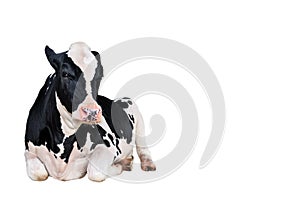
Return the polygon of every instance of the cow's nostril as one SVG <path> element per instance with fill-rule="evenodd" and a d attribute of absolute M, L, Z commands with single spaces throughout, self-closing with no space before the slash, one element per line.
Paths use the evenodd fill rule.
<path fill-rule="evenodd" d="M 89 109 L 84 107 L 83 109 L 82 107 L 82 111 L 86 114 L 90 113 L 89 112 Z"/>
<path fill-rule="evenodd" d="M 88 121 L 92 121 L 93 119 L 94 118 L 90 115 L 88 115 L 87 119 Z"/>
<path fill-rule="evenodd" d="M 90 122 L 93 121 L 98 121 L 99 117 L 98 116 L 100 112 L 101 114 L 101 109 L 97 108 L 95 109 L 93 108 L 83 107 L 81 108 L 82 112 L 82 120 Z"/>
<path fill-rule="evenodd" d="M 97 115 L 102 111 L 100 109 L 96 109 L 95 113 L 96 111 L 96 115 Z"/>

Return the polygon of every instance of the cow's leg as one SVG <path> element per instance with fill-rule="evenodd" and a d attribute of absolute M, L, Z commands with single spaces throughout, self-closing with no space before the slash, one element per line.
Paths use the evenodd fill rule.
<path fill-rule="evenodd" d="M 121 174 L 122 170 L 122 165 L 118 164 L 113 164 L 114 156 L 114 154 L 106 147 L 104 147 L 98 146 L 93 152 L 89 159 L 89 163 L 87 169 L 88 177 L 90 180 L 99 182 L 104 181 L 107 177 L 114 176 Z"/>
<path fill-rule="evenodd" d="M 124 159 L 120 160 L 120 161 L 115 163 L 115 165 L 120 165 L 122 166 L 122 170 L 125 171 L 132 171 L 133 159 L 134 159 L 132 155 L 130 155 L 130 156 Z"/>
<path fill-rule="evenodd" d="M 47 179 L 48 177 L 48 173 L 44 165 L 38 158 L 35 154 L 28 151 L 25 152 L 26 165 L 27 169 L 27 173 L 30 178 L 35 181 L 43 181 Z"/>
<path fill-rule="evenodd" d="M 146 144 L 145 137 L 145 130 L 143 118 L 137 107 L 136 107 L 135 111 L 135 115 L 137 120 L 136 127 L 136 137 L 135 139 L 136 143 L 136 147 L 137 153 L 140 159 L 141 163 L 141 169 L 145 171 L 155 171 L 156 169 L 156 167 L 152 160 L 150 151 L 149 150 Z"/>

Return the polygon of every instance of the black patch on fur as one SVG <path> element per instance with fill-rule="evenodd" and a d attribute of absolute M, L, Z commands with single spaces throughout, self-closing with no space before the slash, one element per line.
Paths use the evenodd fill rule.
<path fill-rule="evenodd" d="M 95 51 L 92 51 L 92 52 L 95 57 L 97 61 L 97 66 L 95 72 L 95 74 L 91 82 L 92 91 L 92 95 L 95 100 L 96 100 L 100 83 L 103 77 L 103 68 L 101 64 L 101 61 L 99 53 Z"/>
<path fill-rule="evenodd" d="M 135 120 L 133 115 L 129 114 L 128 115 L 129 117 L 132 122 L 135 123 Z"/>
<path fill-rule="evenodd" d="M 128 103 L 124 101 L 122 101 L 121 99 L 114 102 L 120 106 L 120 107 L 124 109 L 129 107 Z"/>
<path fill-rule="evenodd" d="M 25 150 L 28 150 L 29 149 L 28 144 L 29 141 L 26 141 L 25 139 Z"/>
<path fill-rule="evenodd" d="M 90 148 L 90 150 L 93 150 L 98 144 L 93 143 Z"/>
<path fill-rule="evenodd" d="M 60 115 L 56 107 L 55 91 L 56 85 L 56 74 L 48 76 L 45 83 L 41 89 L 32 107 L 29 112 L 29 115 L 27 120 L 25 136 L 25 147 L 28 151 L 28 141 L 32 142 L 34 146 L 46 145 L 47 149 L 55 153 L 59 153 L 59 149 L 56 144 L 59 144 L 63 142 L 64 135 L 61 128 Z"/>
<path fill-rule="evenodd" d="M 109 133 L 108 132 L 108 136 L 111 142 L 114 143 L 113 136 Z"/>
<path fill-rule="evenodd" d="M 92 130 L 86 131 L 90 133 L 91 137 L 92 146 L 90 147 L 90 151 L 91 150 L 95 149 L 97 145 L 102 144 L 103 144 L 107 147 L 110 147 L 110 145 L 109 141 L 104 138 L 107 133 L 101 126 L 97 125 L 93 125 L 93 130 L 91 131 Z M 110 140 L 114 139 L 113 138 L 112 135 L 108 134 Z M 90 127 L 92 126 L 88 125 L 86 126 Z"/>
<path fill-rule="evenodd" d="M 131 121 L 129 122 L 132 129 L 133 129 L 133 125 Z"/>
<path fill-rule="evenodd" d="M 81 103 L 83 102 L 87 95 L 86 88 L 86 83 L 85 79 L 81 70 L 66 53 L 57 54 L 57 58 L 59 63 L 59 67 L 56 70 L 58 82 L 57 87 L 57 94 L 61 102 L 66 108 L 69 113 L 76 110 Z"/>
<path fill-rule="evenodd" d="M 99 95 L 98 95 L 97 99 L 97 103 L 101 106 L 102 110 L 102 114 L 105 118 L 107 123 L 114 134 L 115 134 L 116 138 L 122 138 L 126 139 L 127 143 L 130 143 L 132 139 L 132 133 L 133 127 L 126 112 L 125 112 L 123 107 L 121 106 L 120 105 L 120 100 L 119 100 L 115 102 L 103 96 Z M 126 102 L 125 104 L 121 103 L 121 105 L 128 107 L 128 105 Z"/>
<path fill-rule="evenodd" d="M 64 148 L 64 152 L 63 153 L 60 157 L 62 159 L 64 159 L 65 163 L 68 163 L 70 155 L 74 147 L 74 143 L 76 142 L 76 138 L 75 135 L 71 135 L 71 136 L 66 138 L 63 144 Z"/>
<path fill-rule="evenodd" d="M 107 146 L 105 147 L 110 147 L 110 144 L 108 140 L 104 139 L 104 144 Z"/>
<path fill-rule="evenodd" d="M 86 144 L 87 140 L 87 136 L 90 135 L 90 139 L 92 143 L 92 145 L 89 150 L 93 150 L 98 144 L 105 144 L 104 140 L 103 142 L 103 137 L 104 137 L 106 132 L 103 128 L 98 125 L 94 125 L 82 124 L 79 128 L 76 133 L 76 136 L 78 144 L 79 149 L 81 149 Z"/>
<path fill-rule="evenodd" d="M 119 147 L 119 140 L 117 138 L 116 143 L 115 145 L 118 150 L 119 153 L 121 154 L 122 153 Z"/>
<path fill-rule="evenodd" d="M 52 151 L 56 154 L 60 151 L 59 147 L 54 143 L 52 139 L 53 137 L 52 132 L 51 134 L 51 129 L 48 127 L 46 127 L 41 131 L 40 136 L 39 144 L 41 145 L 45 145 L 47 147 L 48 151 Z"/>

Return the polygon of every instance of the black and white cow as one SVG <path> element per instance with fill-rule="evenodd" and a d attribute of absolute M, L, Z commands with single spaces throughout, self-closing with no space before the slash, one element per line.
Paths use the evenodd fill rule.
<path fill-rule="evenodd" d="M 131 170 L 133 159 L 132 155 L 134 144 L 141 162 L 141 168 L 146 171 L 152 171 L 156 169 L 146 145 L 143 119 L 135 103 L 130 98 L 122 98 L 113 101 L 103 96 L 98 95 L 98 91 L 103 72 L 99 53 L 92 51 L 84 42 L 78 42 L 71 45 L 68 51 L 57 54 L 46 45 L 45 52 L 48 59 L 55 72 L 48 77 L 29 113 L 26 127 L 25 142 L 25 154 L 28 176 L 33 180 L 46 180 L 49 175 L 60 180 L 68 180 L 80 178 L 87 173 L 90 180 L 101 181 L 110 176 L 118 175 L 124 170 Z"/>

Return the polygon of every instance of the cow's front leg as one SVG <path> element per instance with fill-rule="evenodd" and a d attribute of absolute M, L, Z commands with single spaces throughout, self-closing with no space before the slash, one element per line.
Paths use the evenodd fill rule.
<path fill-rule="evenodd" d="M 134 158 L 131 154 L 130 156 L 123 159 L 115 163 L 115 165 L 120 165 L 122 166 L 122 170 L 125 171 L 132 171 L 133 160 Z"/>
<path fill-rule="evenodd" d="M 27 169 L 27 173 L 29 177 L 30 178 L 35 181 L 43 181 L 47 179 L 48 177 L 48 173 L 44 165 L 38 158 L 36 155 L 28 151 L 25 152 L 26 165 Z"/>
<path fill-rule="evenodd" d="M 88 177 L 90 180 L 99 182 L 104 181 L 107 177 L 114 176 L 121 174 L 122 170 L 122 165 L 118 165 L 114 164 L 113 165 L 114 155 L 107 147 L 97 147 L 93 152 L 90 157 L 89 160 L 88 168 L 87 169 Z"/>

